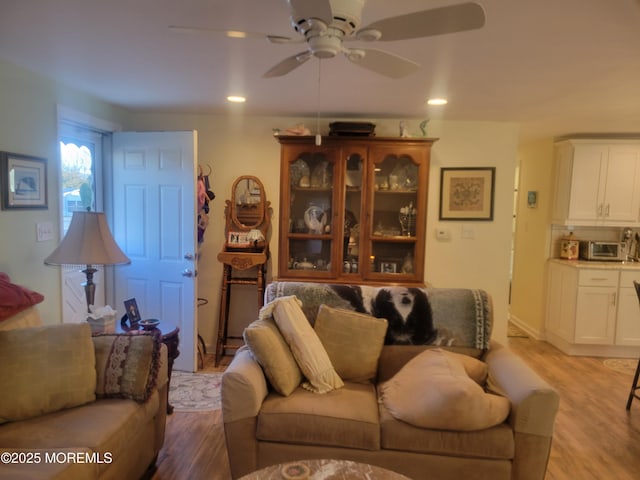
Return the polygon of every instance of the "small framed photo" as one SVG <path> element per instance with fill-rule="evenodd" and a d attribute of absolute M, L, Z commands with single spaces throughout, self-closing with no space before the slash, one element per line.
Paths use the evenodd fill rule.
<path fill-rule="evenodd" d="M 388 274 L 393 273 L 397 273 L 397 263 L 389 261 L 381 261 L 380 264 L 380 272 Z"/>
<path fill-rule="evenodd" d="M 493 221 L 495 174 L 495 167 L 488 167 L 468 168 L 441 168 L 439 220 Z"/>
<path fill-rule="evenodd" d="M 124 303 L 126 315 L 127 318 L 131 327 L 135 327 L 141 319 L 140 313 L 135 298 L 130 298 L 132 299 L 125 300 Z"/>
<path fill-rule="evenodd" d="M 537 208 L 538 198 L 538 192 L 536 191 L 528 191 L 527 194 L 527 204 L 528 208 Z"/>
<path fill-rule="evenodd" d="M 2 194 L 2 209 L 47 209 L 47 159 L 42 158 L 6 152 L 0 152 L 0 178 Z"/>
<path fill-rule="evenodd" d="M 247 248 L 251 246 L 251 243 L 248 237 L 248 232 L 234 231 L 229 231 L 228 234 L 227 245 L 231 247 L 238 248 Z"/>

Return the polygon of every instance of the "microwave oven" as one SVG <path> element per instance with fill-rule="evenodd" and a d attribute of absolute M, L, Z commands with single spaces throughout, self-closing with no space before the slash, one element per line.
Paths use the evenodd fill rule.
<path fill-rule="evenodd" d="M 579 248 L 579 258 L 584 260 L 593 261 L 622 261 L 626 260 L 625 246 L 625 242 L 595 241 L 580 241 Z"/>

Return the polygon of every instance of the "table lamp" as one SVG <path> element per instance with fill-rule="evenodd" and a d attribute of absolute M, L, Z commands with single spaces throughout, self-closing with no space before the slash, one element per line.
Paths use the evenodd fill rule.
<path fill-rule="evenodd" d="M 129 264 L 130 260 L 117 245 L 110 231 L 103 212 L 93 212 L 75 211 L 73 215 L 69 228 L 60 245 L 43 262 L 48 265 L 87 265 L 82 271 L 86 276 L 87 281 L 83 284 L 87 303 L 87 310 L 90 314 L 90 306 L 94 304 L 95 292 L 95 285 L 93 281 L 93 274 L 98 271 L 93 265 L 106 265 Z"/>

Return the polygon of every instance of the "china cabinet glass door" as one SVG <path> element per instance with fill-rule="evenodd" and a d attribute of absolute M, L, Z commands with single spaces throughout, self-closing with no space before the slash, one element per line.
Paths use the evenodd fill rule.
<path fill-rule="evenodd" d="M 335 166 L 337 156 L 335 149 L 322 149 L 299 147 L 288 163 L 287 176 L 282 180 L 288 183 L 282 187 L 288 189 L 288 206 L 289 218 L 281 221 L 288 221 L 288 232 L 286 236 L 286 268 L 288 275 L 304 277 L 312 273 L 321 277 L 332 275 L 337 267 L 333 251 L 334 228 L 337 228 L 333 208 L 335 201 L 334 177 L 337 172 Z"/>
<path fill-rule="evenodd" d="M 364 265 L 361 249 L 362 242 L 361 233 L 363 182 L 364 182 L 364 161 L 367 149 L 350 148 L 343 153 L 345 160 L 342 165 L 344 172 L 344 208 L 342 221 L 343 225 L 342 246 L 341 250 L 342 274 L 348 276 L 352 276 L 363 273 L 362 269 Z"/>
<path fill-rule="evenodd" d="M 385 277 L 393 281 L 413 280 L 421 277 L 423 266 L 423 243 L 426 209 L 426 165 L 419 161 L 420 156 L 408 152 L 398 153 L 388 150 L 384 150 L 373 155 L 372 170 L 370 177 L 371 197 L 368 250 L 370 279 Z"/>

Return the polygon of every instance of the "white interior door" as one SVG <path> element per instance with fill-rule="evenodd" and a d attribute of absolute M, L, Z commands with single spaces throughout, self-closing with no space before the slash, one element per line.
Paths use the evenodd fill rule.
<path fill-rule="evenodd" d="M 163 325 L 174 324 L 180 328 L 180 355 L 173 364 L 176 370 L 197 371 L 197 283 L 195 278 L 197 238 L 196 196 L 197 132 L 127 132 L 113 133 L 113 228 L 116 241 L 131 260 L 131 265 L 116 267 L 114 292 L 119 312 L 125 299 L 135 298 L 143 318 L 158 318 Z"/>

